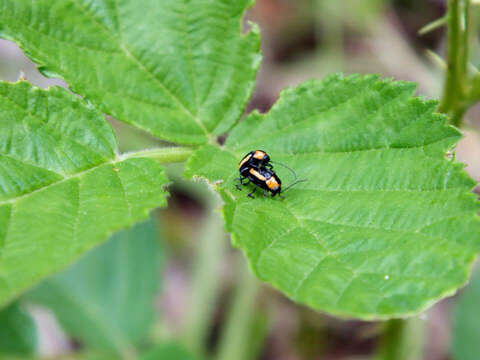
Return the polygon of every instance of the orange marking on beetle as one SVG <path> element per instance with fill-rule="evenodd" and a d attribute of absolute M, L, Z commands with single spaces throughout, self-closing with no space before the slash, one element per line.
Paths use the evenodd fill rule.
<path fill-rule="evenodd" d="M 266 154 L 265 152 L 258 150 L 256 150 L 253 156 L 254 156 L 255 159 L 259 159 L 260 160 L 264 159 L 264 158 Z"/>
<path fill-rule="evenodd" d="M 249 153 L 249 155 L 244 157 L 239 164 L 238 168 L 239 168 L 252 157 L 251 156 Z"/>
<path fill-rule="evenodd" d="M 250 168 L 249 171 L 250 173 L 259 179 L 259 180 L 264 181 L 267 179 L 257 171 L 252 168 Z"/>
<path fill-rule="evenodd" d="M 273 177 L 272 177 L 266 181 L 266 183 L 269 189 L 273 190 L 277 190 L 279 188 L 279 184 L 275 178 Z"/>

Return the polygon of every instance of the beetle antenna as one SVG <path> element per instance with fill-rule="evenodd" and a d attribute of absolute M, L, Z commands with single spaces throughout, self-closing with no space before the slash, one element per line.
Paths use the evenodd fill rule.
<path fill-rule="evenodd" d="M 302 180 L 297 180 L 295 181 L 284 189 L 282 192 L 285 192 L 286 191 L 293 186 L 297 184 L 302 182 L 306 182 L 308 180 L 306 179 L 300 179 Z"/>
<path fill-rule="evenodd" d="M 282 163 L 275 161 L 271 160 L 270 162 L 282 166 L 287 169 L 293 174 L 294 178 L 295 181 L 297 177 L 297 176 L 295 171 L 286 165 Z"/>

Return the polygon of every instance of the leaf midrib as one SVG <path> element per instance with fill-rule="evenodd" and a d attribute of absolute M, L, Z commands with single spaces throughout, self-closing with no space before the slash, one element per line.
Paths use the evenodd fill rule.
<path fill-rule="evenodd" d="M 6 200 L 0 201 L 0 206 L 7 204 L 14 204 L 15 202 L 28 197 L 38 192 L 40 192 L 46 189 L 68 181 L 75 178 L 80 177 L 89 173 L 105 165 L 109 165 L 109 164 L 113 165 L 119 162 L 126 160 L 121 158 L 117 156 L 111 160 L 106 162 L 101 163 L 90 168 L 73 174 L 74 175 L 66 176 L 59 180 L 40 187 L 30 192 L 10 198 Z"/>
<path fill-rule="evenodd" d="M 49 124 L 48 119 L 44 119 L 44 121 L 40 121 L 41 127 L 47 128 L 61 138 L 65 138 L 77 145 L 87 154 L 91 151 L 86 144 L 81 143 L 71 136 L 67 137 Z M 26 109 L 16 102 L 5 95 L 0 94 L 0 98 L 5 99 L 15 107 L 25 114 L 25 116 L 34 119 L 38 119 L 38 116 L 34 115 L 30 110 Z M 31 164 L 21 159 L 17 160 L 29 165 L 49 171 L 60 176 L 65 177 L 67 172 L 63 168 L 60 172 L 51 170 L 38 165 Z M 107 146 L 110 145 L 108 141 L 104 135 L 100 132 L 96 131 L 96 135 L 100 135 L 100 136 Z M 13 155 L 1 152 L 2 155 L 16 159 Z M 73 164 L 71 165 L 77 166 L 71 158 L 67 159 Z M 104 157 L 104 155 L 97 152 L 96 155 L 100 157 Z M 57 152 L 58 149 L 55 148 L 56 155 L 60 158 L 61 156 Z M 22 119 L 22 125 L 26 126 L 24 119 Z M 113 149 L 109 147 L 110 152 L 113 152 Z M 29 132 L 28 128 L 24 129 Z M 95 128 L 92 129 L 96 130 Z"/>
<path fill-rule="evenodd" d="M 449 139 L 454 138 L 459 138 L 455 134 L 447 137 L 441 138 L 428 143 L 412 145 L 394 146 L 386 146 L 372 147 L 363 149 L 345 150 L 341 150 L 327 151 L 323 150 L 319 151 L 309 151 L 293 153 L 294 152 L 284 152 L 284 150 L 276 150 L 276 153 L 288 156 L 296 156 L 316 154 L 349 154 L 363 152 L 388 151 L 398 151 L 414 149 L 419 149 L 424 150 L 424 146 L 425 147 L 439 143 L 444 142 Z M 228 146 L 220 146 L 220 149 L 229 153 L 237 158 L 241 158 L 244 154 L 240 153 L 240 149 L 246 148 L 248 144 L 240 144 L 242 145 L 237 145 L 233 148 L 229 148 Z"/>
<path fill-rule="evenodd" d="M 122 36 L 122 41 L 120 42 L 112 35 L 107 27 L 96 19 L 94 15 L 90 12 L 80 3 L 76 0 L 71 0 L 83 13 L 101 28 L 104 32 L 118 47 L 125 56 L 133 61 L 138 67 L 141 70 L 149 76 L 159 88 L 160 88 L 168 95 L 178 104 L 187 116 L 194 120 L 208 138 L 210 138 L 210 134 L 207 129 L 203 123 L 197 116 L 193 115 L 183 102 L 162 83 L 159 78 L 145 67 L 139 60 L 127 47 Z M 120 24 L 119 19 L 117 24 Z M 116 0 L 115 5 L 116 7 Z M 117 12 L 118 15 L 118 9 Z"/>

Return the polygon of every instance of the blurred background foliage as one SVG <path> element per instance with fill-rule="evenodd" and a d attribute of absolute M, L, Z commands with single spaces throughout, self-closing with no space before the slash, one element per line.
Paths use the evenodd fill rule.
<path fill-rule="evenodd" d="M 262 286 L 252 278 L 239 254 L 231 248 L 217 213 L 211 211 L 218 206 L 218 201 L 203 184 L 187 182 L 181 179 L 182 165 L 169 165 L 168 173 L 172 182 L 168 208 L 153 213 L 150 221 L 115 235 L 103 245 L 86 254 L 74 265 L 44 282 L 0 313 L 0 358 L 117 359 L 198 359 L 212 357 L 218 360 L 240 360 L 383 359 L 474 360 L 480 357 L 480 273 L 469 286 L 454 297 L 444 300 L 413 320 L 382 323 L 339 320 L 296 305 L 268 286 Z M 258 77 L 256 89 L 247 110 L 268 111 L 283 87 L 295 85 L 309 78 L 320 78 L 332 72 L 378 73 L 386 77 L 419 82 L 419 95 L 436 98 L 441 96 L 445 78 L 446 31 L 443 26 L 419 33 L 422 28 L 445 15 L 446 0 L 257 0 L 257 4 L 247 13 L 247 19 L 260 25 L 264 58 Z M 15 81 L 20 75 L 43 88 L 52 85 L 67 86 L 60 79 L 45 79 L 15 44 L 0 39 L 0 80 Z M 464 137 L 457 149 L 456 158 L 467 163 L 467 172 L 480 182 L 480 110 L 478 106 L 470 109 L 464 119 Z M 110 119 L 118 135 L 122 151 L 161 146 L 162 142 L 126 125 Z M 475 75 L 480 64 L 480 46 L 479 42 L 480 4 L 473 4 L 470 46 L 470 71 Z"/>

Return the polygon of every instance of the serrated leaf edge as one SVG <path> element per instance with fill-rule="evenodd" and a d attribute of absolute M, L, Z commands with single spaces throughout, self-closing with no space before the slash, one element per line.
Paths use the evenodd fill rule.
<path fill-rule="evenodd" d="M 463 268 L 465 277 L 464 281 L 447 289 L 438 296 L 426 301 L 415 309 L 411 311 L 403 312 L 396 312 L 386 315 L 371 315 L 356 313 L 341 312 L 335 309 L 329 309 L 328 307 L 321 309 L 316 308 L 313 303 L 306 301 L 299 301 L 284 292 L 276 281 L 269 281 L 268 284 L 293 301 L 302 305 L 307 306 L 320 312 L 336 316 L 345 319 L 359 319 L 368 321 L 381 320 L 386 320 L 394 318 L 403 319 L 418 315 L 429 308 L 440 300 L 455 294 L 464 286 L 469 283 L 469 277 L 478 254 L 478 252 L 469 256 L 468 265 Z M 457 135 L 454 140 L 449 144 L 445 144 L 442 150 L 444 160 L 453 162 L 457 167 L 458 174 L 464 179 L 467 179 L 473 182 L 469 192 L 465 191 L 464 195 L 469 197 L 478 203 L 476 196 L 471 192 L 476 184 L 471 178 L 465 170 L 466 164 L 457 162 L 453 159 L 445 159 L 447 152 L 452 151 L 460 139 L 463 135 L 460 130 L 452 125 L 448 124 L 448 116 L 434 112 L 432 114 L 441 115 L 438 117 L 443 119 L 443 128 L 453 130 Z M 363 76 L 360 74 L 353 74 L 345 77 L 342 73 L 333 73 L 322 80 L 312 79 L 302 83 L 295 87 L 287 87 L 280 92 L 278 99 L 272 107 L 272 109 L 282 103 L 288 94 L 304 87 L 316 85 L 331 78 L 342 79 Z M 202 146 L 190 156 L 185 166 L 184 176 L 188 178 L 199 178 L 206 182 L 211 188 L 216 190 L 220 194 L 225 194 L 235 201 L 235 196 L 225 189 L 219 189 L 216 184 L 204 176 L 195 175 L 191 165 L 198 157 L 198 153 L 202 150 Z M 370 74 L 364 76 L 395 86 L 395 83 L 402 83 L 413 84 L 415 88 L 413 89 L 408 101 L 419 101 L 425 104 L 433 102 L 438 103 L 436 100 L 430 100 L 420 96 L 414 96 L 413 92 L 417 89 L 417 84 L 410 82 L 404 82 L 396 81 L 391 78 L 381 78 L 381 76 L 376 74 Z M 226 223 L 225 202 L 222 195 L 222 215 L 226 231 L 230 233 L 233 246 L 240 249 L 249 260 L 249 251 L 240 246 L 235 232 L 229 230 Z M 246 116 L 252 116 L 256 117 L 258 121 L 262 121 L 271 111 L 263 114 L 255 110 Z M 250 269 L 257 277 L 263 281 L 259 274 L 253 267 L 250 261 L 247 262 Z M 227 149 L 228 143 L 228 137 L 226 143 L 217 147 L 221 150 L 233 153 Z M 472 214 L 476 220 L 480 224 L 480 219 L 478 215 Z M 447 138 L 454 138 L 453 134 Z"/>

